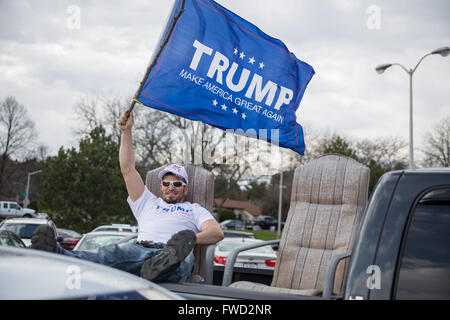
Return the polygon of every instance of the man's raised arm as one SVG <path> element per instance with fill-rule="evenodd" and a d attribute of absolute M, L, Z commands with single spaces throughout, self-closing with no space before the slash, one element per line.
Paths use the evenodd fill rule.
<path fill-rule="evenodd" d="M 141 177 L 135 167 L 135 159 L 132 141 L 132 129 L 134 122 L 134 116 L 132 112 L 127 118 L 127 110 L 120 117 L 118 121 L 118 126 L 122 132 L 119 153 L 119 159 L 121 171 L 126 185 L 127 191 L 132 201 L 136 201 L 141 196 L 144 191 L 144 183 Z"/>

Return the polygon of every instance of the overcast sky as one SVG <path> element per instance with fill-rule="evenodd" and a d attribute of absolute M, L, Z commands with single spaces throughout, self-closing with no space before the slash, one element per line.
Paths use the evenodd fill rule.
<path fill-rule="evenodd" d="M 297 113 L 299 123 L 318 130 L 359 138 L 373 138 L 383 136 L 399 136 L 409 141 L 409 77 L 400 67 L 393 67 L 380 76 L 374 69 L 378 64 L 398 62 L 409 69 L 414 67 L 421 57 L 437 48 L 450 45 L 450 0 L 367 0 L 217 0 L 220 4 L 253 23 L 266 33 L 283 41 L 298 58 L 313 66 L 316 72 L 307 89 Z M 74 125 L 74 105 L 82 96 L 109 94 L 126 97 L 133 96 L 143 76 L 173 3 L 167 0 L 105 0 L 101 1 L 59 0 L 0 0 L 0 100 L 12 95 L 26 107 L 31 118 L 36 124 L 39 143 L 47 146 L 51 155 L 61 147 L 77 145 L 71 130 Z M 437 122 L 450 114 L 450 56 L 431 55 L 424 60 L 414 75 L 414 126 L 415 148 L 419 149 L 424 134 Z"/>

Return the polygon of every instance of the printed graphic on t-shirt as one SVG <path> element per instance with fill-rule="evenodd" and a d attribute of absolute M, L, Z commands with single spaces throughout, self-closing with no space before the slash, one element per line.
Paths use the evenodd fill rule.
<path fill-rule="evenodd" d="M 155 213 L 158 214 L 174 215 L 176 216 L 180 215 L 187 216 L 191 216 L 193 210 L 191 209 L 186 209 L 181 206 L 176 204 L 165 207 L 161 206 L 158 204 L 155 209 Z"/>

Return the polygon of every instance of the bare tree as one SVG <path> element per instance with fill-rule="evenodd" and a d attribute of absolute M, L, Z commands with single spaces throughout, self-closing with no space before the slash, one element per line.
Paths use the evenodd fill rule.
<path fill-rule="evenodd" d="M 37 134 L 35 130 L 35 126 L 33 121 L 29 119 L 26 108 L 21 104 L 12 96 L 8 96 L 0 105 L 0 195 L 10 173 L 8 169 L 9 167 L 8 163 L 14 158 L 17 159 L 23 158 L 28 152 L 36 138 Z"/>
<path fill-rule="evenodd" d="M 133 110 L 135 123 L 133 133 L 133 142 L 135 149 L 137 162 L 146 170 L 157 167 L 165 163 L 171 162 L 172 157 L 170 146 L 174 144 L 173 127 L 169 120 L 170 115 L 154 109 L 144 108 L 138 107 Z M 120 130 L 117 126 L 117 120 L 122 113 L 129 107 L 130 99 L 115 96 L 99 95 L 81 97 L 75 106 L 75 121 L 76 125 L 72 130 L 75 135 L 80 138 L 88 133 L 97 126 L 102 125 L 115 141 L 120 144 Z"/>
<path fill-rule="evenodd" d="M 367 139 L 363 139 L 356 141 L 354 148 L 358 156 L 358 160 L 366 165 L 373 161 L 383 167 L 385 171 L 388 171 L 405 168 L 407 161 L 407 155 L 404 151 L 407 144 L 401 137 L 391 137 L 378 137 L 373 140 Z"/>
<path fill-rule="evenodd" d="M 440 121 L 435 127 L 432 131 L 426 133 L 426 143 L 424 151 L 425 157 L 423 164 L 426 167 L 450 167 L 450 116 Z"/>
<path fill-rule="evenodd" d="M 117 120 L 120 116 L 129 106 L 131 99 L 126 97 L 126 99 L 118 97 L 113 96 L 111 97 L 102 97 L 104 116 L 105 126 L 107 130 L 112 136 L 115 141 L 120 145 L 120 138 L 121 134 L 120 130 L 117 125 Z M 136 109 L 136 115 L 140 111 Z"/>
<path fill-rule="evenodd" d="M 163 165 L 168 163 L 179 162 L 174 159 L 178 156 L 172 151 L 180 149 L 179 143 L 182 142 L 177 139 L 176 129 L 168 118 L 173 117 L 166 113 L 150 108 L 145 108 L 145 110 L 139 111 L 139 115 L 135 115 L 134 141 L 136 145 L 136 154 L 137 158 L 146 171 Z"/>
<path fill-rule="evenodd" d="M 98 115 L 98 110 L 99 98 L 96 96 L 92 96 L 86 95 L 79 98 L 79 101 L 75 104 L 75 108 L 74 119 L 77 122 L 78 126 L 72 128 L 74 135 L 80 138 L 93 130 L 97 126 L 101 123 L 101 119 Z"/>

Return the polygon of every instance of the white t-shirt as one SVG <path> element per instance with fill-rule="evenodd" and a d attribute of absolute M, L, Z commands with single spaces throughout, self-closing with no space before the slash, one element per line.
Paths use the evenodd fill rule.
<path fill-rule="evenodd" d="M 167 243 L 171 236 L 180 231 L 188 229 L 196 233 L 201 232 L 201 224 L 207 220 L 214 219 L 210 212 L 198 204 L 187 202 L 172 204 L 165 202 L 162 198 L 158 198 L 145 187 L 144 191 L 140 198 L 133 202 L 129 196 L 127 200 L 138 223 L 138 235 L 137 240 L 160 242 Z"/>

